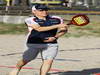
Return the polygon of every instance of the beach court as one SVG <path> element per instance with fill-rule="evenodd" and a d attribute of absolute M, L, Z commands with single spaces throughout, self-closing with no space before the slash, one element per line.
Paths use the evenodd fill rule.
<path fill-rule="evenodd" d="M 100 73 L 100 38 L 98 37 L 85 37 L 75 38 L 69 37 L 71 38 L 65 38 L 63 37 L 58 40 L 60 46 L 59 49 L 59 53 L 54 62 L 52 68 L 50 72 L 50 75 L 89 75 L 97 73 Z M 0 75 L 5 75 L 14 68 L 16 68 L 15 65 L 16 64 L 18 60 L 20 60 L 23 53 L 25 49 L 25 43 L 26 35 L 0 35 Z M 30 63 L 25 66 L 24 66 L 19 75 L 37 75 L 39 74 L 39 70 L 41 63 L 41 59 L 39 54 L 37 58 L 37 59 L 34 60 L 30 62 Z"/>

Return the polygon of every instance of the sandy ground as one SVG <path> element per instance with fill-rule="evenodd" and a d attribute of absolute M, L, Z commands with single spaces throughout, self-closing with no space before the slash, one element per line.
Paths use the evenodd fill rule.
<path fill-rule="evenodd" d="M 50 75 L 90 75 L 94 73 L 99 73 L 100 71 L 100 38 L 94 37 L 82 37 L 80 38 L 61 38 L 58 40 L 59 44 L 59 51 L 58 55 L 55 60 L 53 64 L 52 68 L 50 72 Z M 20 60 L 22 55 L 25 50 L 25 42 L 26 36 L 24 35 L 0 35 L 0 75 L 5 75 L 14 68 L 15 68 L 15 64 L 16 64 L 18 60 Z M 24 69 L 22 69 L 19 75 L 38 75 L 39 71 L 39 68 L 41 64 L 41 59 L 39 54 L 37 58 L 25 66 L 24 65 Z"/>

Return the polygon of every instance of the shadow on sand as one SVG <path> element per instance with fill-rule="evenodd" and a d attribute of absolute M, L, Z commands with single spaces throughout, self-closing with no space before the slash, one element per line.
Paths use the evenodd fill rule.
<path fill-rule="evenodd" d="M 60 72 L 50 73 L 50 75 L 54 74 L 57 75 L 90 75 L 98 73 L 100 73 L 100 68 L 95 68 L 93 69 L 88 69 L 80 71 L 72 71 Z"/>

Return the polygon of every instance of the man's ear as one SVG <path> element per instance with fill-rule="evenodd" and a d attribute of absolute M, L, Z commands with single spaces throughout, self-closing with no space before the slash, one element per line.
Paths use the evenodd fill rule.
<path fill-rule="evenodd" d="M 32 13 L 35 14 L 35 10 L 32 10 Z"/>

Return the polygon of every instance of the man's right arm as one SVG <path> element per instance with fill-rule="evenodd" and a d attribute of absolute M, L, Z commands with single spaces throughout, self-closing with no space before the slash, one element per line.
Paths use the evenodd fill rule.
<path fill-rule="evenodd" d="M 33 29 L 39 31 L 39 32 L 46 31 L 58 28 L 66 27 L 68 25 L 62 24 L 56 24 L 58 25 L 46 26 L 35 25 L 31 25 Z"/>
<path fill-rule="evenodd" d="M 60 24 L 49 26 L 41 26 L 37 23 L 34 21 L 33 22 L 33 18 L 29 18 L 25 20 L 25 22 L 29 28 L 30 27 L 33 28 L 35 30 L 39 31 L 39 32 L 52 30 L 58 28 L 62 28 L 68 26 L 64 24 Z"/>

